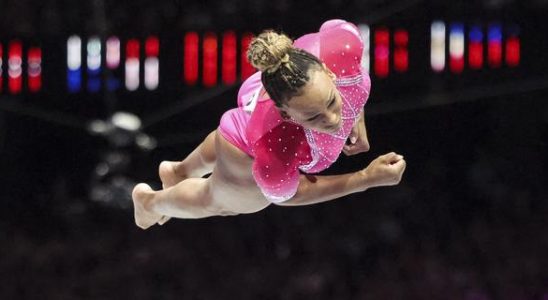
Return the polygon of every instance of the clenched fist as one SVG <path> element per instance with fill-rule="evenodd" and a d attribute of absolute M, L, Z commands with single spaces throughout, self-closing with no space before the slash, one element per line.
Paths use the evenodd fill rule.
<path fill-rule="evenodd" d="M 392 152 L 387 154 L 380 156 L 374 160 L 364 169 L 361 172 L 365 179 L 368 187 L 389 186 L 398 184 L 401 180 L 404 171 L 406 167 L 406 163 L 402 156 Z"/>

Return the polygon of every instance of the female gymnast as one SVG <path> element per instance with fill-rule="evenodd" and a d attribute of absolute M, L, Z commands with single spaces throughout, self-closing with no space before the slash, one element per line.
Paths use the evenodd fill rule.
<path fill-rule="evenodd" d="M 266 30 L 251 42 L 247 55 L 249 62 L 260 71 L 243 82 L 238 94 L 238 108 L 229 110 L 222 116 L 219 127 L 207 136 L 205 140 L 181 162 L 163 161 L 158 168 L 163 190 L 155 191 L 145 183 L 137 184 L 132 192 L 136 225 L 144 229 L 156 224 L 163 224 L 170 218 L 200 218 L 258 212 L 273 203 L 284 206 L 307 205 L 333 200 L 352 193 L 361 192 L 373 187 L 399 184 L 406 165 L 402 155 L 391 153 L 378 157 L 362 170 L 346 174 L 325 176 L 310 175 L 326 169 L 337 159 L 341 152 L 352 155 L 370 150 L 362 111 L 370 92 L 370 78 L 360 67 L 363 44 L 355 25 L 342 20 L 331 20 L 324 23 L 318 32 L 304 35 L 293 43 L 287 36 Z"/>

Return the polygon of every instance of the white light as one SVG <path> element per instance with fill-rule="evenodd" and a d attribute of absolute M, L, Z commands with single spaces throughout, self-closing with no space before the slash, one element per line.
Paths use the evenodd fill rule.
<path fill-rule="evenodd" d="M 28 75 L 31 77 L 36 77 L 40 75 L 41 73 L 41 67 L 39 63 L 32 64 L 32 66 L 29 62 L 28 71 Z"/>
<path fill-rule="evenodd" d="M 21 76 L 23 71 L 22 68 L 22 59 L 23 58 L 18 55 L 13 55 L 8 58 L 8 76 L 12 78 L 17 78 Z"/>
<path fill-rule="evenodd" d="M 91 133 L 96 134 L 103 134 L 110 130 L 111 130 L 111 126 L 105 122 L 101 120 L 92 120 L 88 125 L 88 129 Z"/>
<path fill-rule="evenodd" d="M 76 36 L 71 36 L 67 41 L 67 63 L 68 69 L 73 71 L 78 70 L 81 68 L 81 41 L 80 37 Z"/>
<path fill-rule="evenodd" d="M 116 37 L 110 37 L 106 42 L 106 61 L 107 67 L 111 69 L 115 69 L 119 67 L 120 61 L 120 40 Z"/>
<path fill-rule="evenodd" d="M 145 87 L 149 90 L 154 90 L 158 87 L 159 83 L 159 59 L 156 57 L 149 57 L 145 59 L 144 68 L 144 75 Z"/>
<path fill-rule="evenodd" d="M 140 83 L 139 80 L 139 70 L 140 66 L 139 59 L 137 58 L 127 58 L 125 64 L 125 82 L 126 88 L 130 91 L 134 91 L 138 89 Z"/>
<path fill-rule="evenodd" d="M 41 55 L 41 51 L 39 56 L 30 56 L 29 54 L 28 65 L 28 75 L 31 77 L 36 77 L 40 75 L 41 73 L 41 61 L 42 63 Z"/>
<path fill-rule="evenodd" d="M 96 70 L 100 69 L 101 65 L 101 42 L 99 38 L 97 37 L 92 37 L 88 40 L 87 47 L 87 66 L 89 70 Z"/>
<path fill-rule="evenodd" d="M 459 30 L 451 30 L 449 38 L 449 53 L 451 57 L 457 58 L 461 58 L 464 56 L 465 42 L 464 32 Z"/>
<path fill-rule="evenodd" d="M 111 117 L 111 121 L 113 125 L 119 128 L 129 131 L 137 131 L 141 126 L 141 120 L 135 115 L 130 113 L 124 112 L 117 112 Z"/>
<path fill-rule="evenodd" d="M 431 66 L 434 71 L 442 71 L 445 67 L 445 33 L 446 31 L 444 22 L 438 21 L 434 21 L 431 26 Z"/>
<path fill-rule="evenodd" d="M 145 150 L 152 150 L 157 147 L 157 141 L 153 138 L 145 134 L 141 133 L 136 136 L 136 144 L 141 148 Z"/>
<path fill-rule="evenodd" d="M 362 67 L 368 74 L 370 70 L 370 29 L 368 25 L 364 24 L 360 24 L 358 27 L 364 45 L 361 64 Z"/>

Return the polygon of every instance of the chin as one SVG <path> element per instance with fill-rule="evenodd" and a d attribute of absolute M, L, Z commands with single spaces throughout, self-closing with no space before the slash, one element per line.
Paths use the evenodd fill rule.
<path fill-rule="evenodd" d="M 333 134 L 337 132 L 341 129 L 341 126 L 336 126 L 338 127 L 333 127 L 317 129 L 317 131 L 323 132 L 324 133 Z"/>

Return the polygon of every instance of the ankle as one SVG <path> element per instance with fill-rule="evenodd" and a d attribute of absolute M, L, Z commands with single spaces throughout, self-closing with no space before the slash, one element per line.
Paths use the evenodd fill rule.
<path fill-rule="evenodd" d="M 142 201 L 141 202 L 143 207 L 145 211 L 150 212 L 154 212 L 154 200 L 155 192 L 151 190 L 152 191 L 142 191 L 141 195 L 140 196 Z"/>
<path fill-rule="evenodd" d="M 187 173 L 183 163 L 181 162 L 174 162 L 172 165 L 173 170 L 174 174 L 182 178 L 186 178 L 187 177 Z"/>

